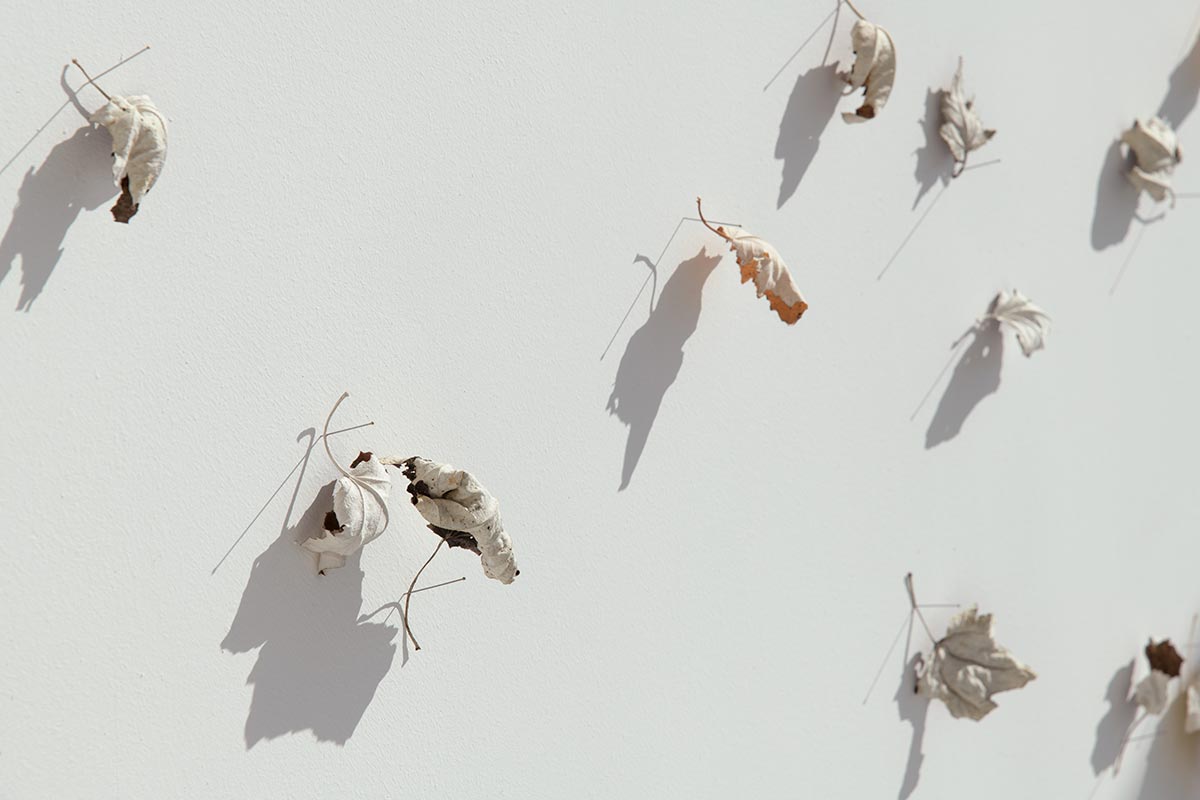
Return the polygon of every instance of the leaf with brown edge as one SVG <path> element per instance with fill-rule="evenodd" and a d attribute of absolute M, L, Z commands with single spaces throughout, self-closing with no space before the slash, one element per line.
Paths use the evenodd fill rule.
<path fill-rule="evenodd" d="M 121 193 L 117 201 L 110 210 L 115 221 L 121 223 L 128 223 L 133 216 L 137 214 L 139 205 L 133 202 L 133 199 L 129 189 L 129 178 L 127 175 L 122 177 L 121 182 Z"/>
<path fill-rule="evenodd" d="M 697 207 L 703 224 L 726 241 L 735 255 L 740 271 L 742 283 L 754 281 L 758 297 L 766 297 L 772 310 L 788 325 L 794 325 L 808 308 L 785 263 L 776 250 L 766 241 L 739 228 L 719 226 L 714 228 L 704 217 L 701 206 L 701 199 L 697 197 Z"/>
<path fill-rule="evenodd" d="M 1145 653 L 1150 664 L 1151 669 L 1165 674 L 1171 677 L 1176 677 L 1180 675 L 1182 665 L 1184 660 L 1167 638 L 1156 644 L 1150 639 L 1145 649 Z"/>
<path fill-rule="evenodd" d="M 372 458 L 373 454 L 372 452 L 366 452 L 360 451 L 357 457 L 351 462 L 350 468 L 353 469 L 357 467 L 361 463 L 368 461 Z"/>
<path fill-rule="evenodd" d="M 426 526 L 436 534 L 443 539 L 447 546 L 452 548 L 456 547 L 470 550 L 477 555 L 481 555 L 477 540 L 470 534 L 464 531 L 458 531 L 445 528 L 430 524 Z"/>

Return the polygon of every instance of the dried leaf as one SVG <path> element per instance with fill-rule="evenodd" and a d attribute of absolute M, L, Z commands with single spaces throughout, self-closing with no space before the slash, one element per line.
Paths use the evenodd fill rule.
<path fill-rule="evenodd" d="M 1188 687 L 1186 691 L 1186 707 L 1185 732 L 1190 734 L 1200 731 L 1200 686 L 1197 685 L 1197 678 L 1193 678 L 1193 682 Z"/>
<path fill-rule="evenodd" d="M 960 174 L 966 163 L 968 154 L 986 144 L 996 134 L 995 130 L 985 129 L 973 107 L 974 98 L 967 99 L 963 90 L 963 60 L 960 56 L 957 70 L 950 90 L 941 92 L 941 110 L 943 121 L 940 131 L 940 135 L 950 149 L 956 164 L 954 175 Z"/>
<path fill-rule="evenodd" d="M 1131 183 L 1140 190 L 1146 191 L 1157 203 L 1170 197 L 1173 205 L 1175 196 L 1171 186 L 1171 179 L 1175 166 L 1183 159 L 1176 134 L 1167 122 L 1157 117 L 1144 120 L 1135 120 L 1132 127 L 1121 135 L 1120 141 L 1129 147 L 1135 162 L 1127 176 Z"/>
<path fill-rule="evenodd" d="M 848 123 L 864 122 L 875 117 L 883 108 L 889 99 L 895 79 L 896 67 L 896 56 L 894 43 L 889 33 L 883 28 L 860 18 L 851 29 L 852 46 L 856 57 L 852 70 L 838 74 L 849 85 L 851 93 L 861 87 L 864 91 L 864 103 L 853 113 L 843 113 L 843 120 Z"/>
<path fill-rule="evenodd" d="M 1044 348 L 1051 320 L 1046 312 L 1034 304 L 1018 291 L 1014 290 L 1011 294 L 1001 291 L 994 300 L 991 311 L 984 317 L 1011 326 L 1025 356 L 1030 357 L 1034 351 Z"/>
<path fill-rule="evenodd" d="M 356 459 L 348 477 L 342 476 L 335 482 L 333 511 L 326 515 L 325 524 L 326 531 L 322 536 L 310 538 L 301 544 L 305 549 L 318 554 L 318 570 L 322 571 L 343 566 L 346 558 L 380 535 L 388 524 L 387 501 L 391 485 L 390 477 L 378 459 L 369 453 L 367 459 Z"/>
<path fill-rule="evenodd" d="M 114 96 L 90 117 L 90 121 L 108 128 L 113 141 L 113 179 L 124 191 L 112 211 L 115 221 L 126 222 L 136 213 L 144 195 L 152 188 L 161 173 L 166 158 L 167 142 L 167 130 L 166 121 L 147 96 L 128 97 Z"/>
<path fill-rule="evenodd" d="M 518 574 L 511 541 L 504 530 L 497 501 L 470 473 L 415 456 L 403 462 L 405 476 L 409 479 L 412 501 L 432 530 L 453 546 L 464 547 L 480 554 L 484 575 L 508 585 Z"/>
<path fill-rule="evenodd" d="M 770 306 L 786 324 L 792 325 L 796 323 L 808 307 L 782 258 L 769 243 L 737 227 L 726 228 L 722 226 L 713 227 L 705 220 L 701 206 L 701 199 L 697 197 L 697 207 L 703 224 L 728 242 L 739 266 L 742 283 L 754 280 L 758 297 L 767 297 Z"/>
<path fill-rule="evenodd" d="M 992 615 L 978 615 L 976 607 L 972 607 L 955 616 L 951 621 L 946 634 L 934 647 L 930 657 L 919 672 L 917 690 L 921 695 L 942 700 L 954 717 L 968 717 L 979 721 L 997 706 L 991 699 L 995 693 L 1021 688 L 1037 676 L 1034 672 L 994 641 Z"/>
<path fill-rule="evenodd" d="M 1170 677 L 1160 671 L 1151 671 L 1141 678 L 1133 688 L 1132 693 L 1135 701 L 1150 714 L 1161 714 L 1168 706 Z"/>
<path fill-rule="evenodd" d="M 1170 677 L 1178 677 L 1184 660 L 1172 644 L 1168 638 L 1156 644 L 1151 638 L 1144 651 L 1151 669 L 1165 674 Z"/>

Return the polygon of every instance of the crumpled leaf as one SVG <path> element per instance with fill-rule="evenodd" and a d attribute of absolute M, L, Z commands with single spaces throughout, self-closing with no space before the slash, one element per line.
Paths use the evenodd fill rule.
<path fill-rule="evenodd" d="M 1130 698 L 1151 714 L 1161 714 L 1169 704 L 1170 696 L 1170 680 L 1180 674 L 1183 660 L 1169 640 L 1166 639 L 1156 644 L 1151 639 L 1143 650 L 1144 658 L 1140 656 L 1135 659 L 1131 675 Z"/>
<path fill-rule="evenodd" d="M 162 171 L 167 152 L 167 128 L 165 119 L 147 96 L 122 97 L 114 96 L 90 117 L 90 122 L 107 127 L 113 141 L 113 179 L 123 191 L 112 211 L 115 221 L 126 223 L 135 215 L 144 196 L 154 185 Z"/>
<path fill-rule="evenodd" d="M 954 175 L 960 174 L 965 166 L 968 154 L 984 145 L 995 135 L 996 131 L 991 129 L 985 129 L 973 107 L 974 98 L 967 99 L 963 90 L 963 60 L 960 56 L 957 70 L 950 90 L 941 92 L 941 113 L 944 121 L 940 128 L 940 135 L 950 149 L 956 164 Z"/>
<path fill-rule="evenodd" d="M 852 45 L 856 58 L 851 71 L 838 74 L 850 87 L 850 93 L 860 88 L 864 90 L 864 103 L 853 113 L 846 112 L 841 115 L 846 123 L 864 122 L 875 117 L 888 101 L 895 81 L 896 57 L 894 42 L 886 30 L 864 19 L 856 21 L 851 31 Z"/>
<path fill-rule="evenodd" d="M 318 555 L 318 569 L 322 574 L 326 569 L 341 568 L 345 563 L 346 558 L 383 533 L 388 524 L 387 501 L 391 486 L 391 479 L 380 460 L 370 453 L 361 453 L 349 471 L 350 477 L 343 476 L 336 481 L 333 494 L 334 510 L 326 515 L 324 535 L 305 540 L 301 546 Z"/>
<path fill-rule="evenodd" d="M 1146 192 L 1158 203 L 1169 197 L 1174 205 L 1175 195 L 1171 187 L 1171 179 L 1175 166 L 1183 159 L 1176 134 L 1167 122 L 1157 117 L 1144 120 L 1135 120 L 1131 128 L 1121 135 L 1120 141 L 1128 146 L 1134 158 L 1134 165 L 1126 176 L 1135 187 Z"/>
<path fill-rule="evenodd" d="M 932 654 L 919 671 L 917 689 L 919 694 L 943 701 L 953 716 L 980 720 L 997 706 L 991 699 L 995 693 L 1021 688 L 1037 676 L 1033 671 L 996 643 L 993 634 L 992 614 L 980 615 L 974 606 L 956 615 L 951 621 L 945 636 L 934 646 Z"/>
<path fill-rule="evenodd" d="M 711 226 L 704 217 L 699 196 L 697 205 L 701 220 L 705 226 L 728 242 L 739 266 L 742 284 L 754 279 L 758 298 L 766 296 L 771 307 L 787 325 L 795 324 L 808 307 L 781 256 L 769 243 L 737 227 Z"/>
<path fill-rule="evenodd" d="M 504 530 L 497 500 L 470 473 L 419 457 L 413 457 L 403 462 L 404 473 L 411 483 L 408 489 L 414 504 L 431 529 L 452 547 L 462 547 L 480 554 L 484 575 L 508 585 L 520 573 L 517 568 L 510 538 Z"/>
<path fill-rule="evenodd" d="M 1044 348 L 1051 321 L 1049 315 L 1014 288 L 1012 293 L 1001 291 L 993 301 L 992 310 L 985 316 L 1011 327 L 1025 356 L 1029 357 L 1037 350 Z"/>

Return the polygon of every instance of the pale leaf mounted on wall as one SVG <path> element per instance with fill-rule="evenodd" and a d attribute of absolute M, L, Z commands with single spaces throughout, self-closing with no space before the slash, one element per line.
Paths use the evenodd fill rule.
<path fill-rule="evenodd" d="M 1135 162 L 1127 174 L 1129 181 L 1140 190 L 1147 192 L 1157 203 L 1169 198 L 1174 206 L 1175 195 L 1170 183 L 1175 166 L 1183 159 L 1175 132 L 1167 122 L 1157 117 L 1145 120 L 1135 120 L 1131 128 L 1121 135 L 1120 141 L 1127 146 Z"/>
<path fill-rule="evenodd" d="M 997 295 L 985 319 L 992 319 L 1012 329 L 1025 356 L 1029 357 L 1037 350 L 1044 348 L 1051 321 L 1050 316 L 1015 289 L 1011 294 L 1003 290 Z"/>
<path fill-rule="evenodd" d="M 856 58 L 852 68 L 848 71 L 839 73 L 839 77 L 848 84 L 847 94 L 852 94 L 860 88 L 864 95 L 862 104 L 854 113 L 846 112 L 841 116 L 846 123 L 860 123 L 874 118 L 884 108 L 891 94 L 896 74 L 896 49 L 890 33 L 883 28 L 869 21 L 847 0 L 847 4 L 859 18 L 852 27 L 851 34 L 852 45 Z"/>
<path fill-rule="evenodd" d="M 104 126 L 110 133 L 113 143 L 113 173 L 115 182 L 122 190 L 117 202 L 111 210 L 115 221 L 126 223 L 137 213 L 142 200 L 158 180 L 165 162 L 167 150 L 167 129 L 166 120 L 147 96 L 110 96 L 96 85 L 77 60 L 73 60 L 94 87 L 105 96 L 107 103 L 90 116 L 91 123 Z"/>
<path fill-rule="evenodd" d="M 952 175 L 956 177 L 961 174 L 966 165 L 969 153 L 982 147 L 995 135 L 996 131 L 984 128 L 974 108 L 974 98 L 967 98 L 963 89 L 963 60 L 960 56 L 957 69 L 951 88 L 941 93 L 941 112 L 943 123 L 938 131 L 950 150 L 956 163 Z"/>
<path fill-rule="evenodd" d="M 1150 714 L 1161 714 L 1169 704 L 1171 679 L 1180 676 L 1183 660 L 1168 638 L 1156 643 L 1151 639 L 1140 655 L 1135 659 L 1131 677 L 1129 697 Z"/>
<path fill-rule="evenodd" d="M 953 716 L 980 720 L 997 707 L 991 696 L 997 693 L 1021 688 L 1037 677 L 1033 671 L 995 641 L 992 615 L 980 615 L 973 606 L 952 618 L 944 636 L 934 644 L 932 653 L 918 669 L 917 693 L 930 698 L 942 700 Z"/>
<path fill-rule="evenodd" d="M 727 242 L 734 253 L 740 270 L 742 283 L 754 281 L 758 297 L 766 297 L 771 307 L 784 322 L 790 325 L 795 324 L 808 308 L 785 263 L 776 250 L 764 240 L 736 227 L 712 226 L 704 217 L 699 196 L 697 205 L 702 223 Z"/>

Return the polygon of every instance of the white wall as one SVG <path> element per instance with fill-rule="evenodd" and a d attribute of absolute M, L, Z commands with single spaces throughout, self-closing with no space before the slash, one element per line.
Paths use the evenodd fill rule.
<path fill-rule="evenodd" d="M 874 123 L 850 128 L 835 117 L 831 66 L 821 67 L 829 25 L 763 87 L 831 11 L 832 1 L 98 5 L 10 0 L 3 13 L 0 203 L 14 210 L 0 271 L 0 512 L 8 545 L 0 662 L 0 793 L 11 797 L 1177 797 L 1200 790 L 1196 745 L 1172 733 L 1134 742 L 1116 780 L 1109 766 L 1130 711 L 1119 695 L 1121 671 L 1149 633 L 1184 641 L 1200 600 L 1194 455 L 1198 205 L 1188 197 L 1155 225 L 1133 223 L 1106 148 L 1135 115 L 1154 114 L 1193 42 L 1194 2 L 861 0 L 895 35 L 899 83 Z M 300 466 L 333 399 L 350 391 L 332 446 L 343 460 L 362 450 L 419 453 L 472 469 L 501 499 L 523 574 L 505 587 L 461 550 L 440 554 L 421 582 L 466 581 L 414 596 L 412 619 L 424 650 L 405 649 L 396 616 L 356 620 L 399 596 L 436 542 L 398 491 L 391 527 L 359 567 L 319 579 L 288 542 L 313 528 L 335 473 L 319 447 Z M 996 614 L 1000 639 L 1040 672 L 981 724 L 954 718 L 907 695 L 902 574 L 911 569 L 926 602 L 978 603 Z M 111 93 L 149 93 L 170 117 L 171 150 L 164 176 L 130 226 L 114 225 L 106 137 L 85 124 L 60 87 L 61 67 L 75 56 L 97 72 L 152 43 L 101 83 Z M 698 224 L 681 220 L 701 193 L 713 217 L 741 223 L 773 242 L 789 260 L 812 308 L 793 329 L 741 284 L 732 257 Z M 951 345 L 1000 288 L 1019 287 L 1055 317 L 1049 349 L 1027 361 L 1010 337 L 936 385 Z M 937 175 L 948 165 L 926 138 L 927 90 L 946 85 L 964 53 L 967 85 L 998 136 L 945 193 Z M 1195 101 L 1196 73 L 1177 82 L 1166 112 L 1181 116 Z M 663 247 L 651 314 L 649 287 L 601 356 Z M 843 8 L 827 61 L 847 61 L 849 14 Z M 627 434 L 647 437 L 622 491 Z M 1190 159 L 1176 173 L 1180 192 L 1200 192 Z"/>

